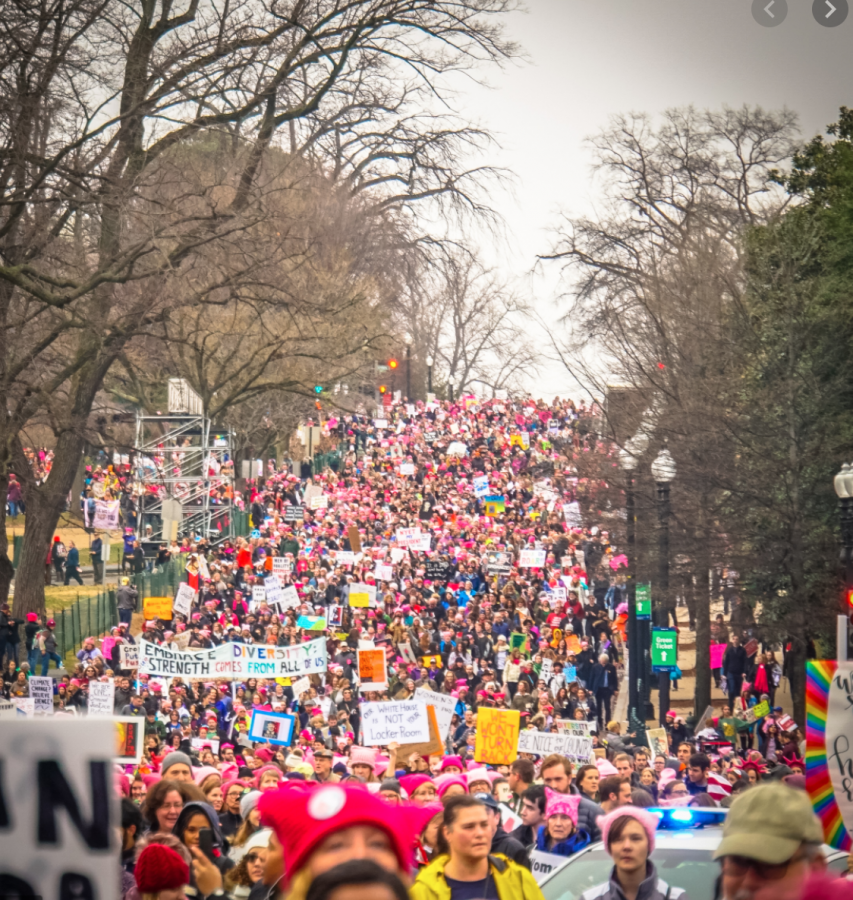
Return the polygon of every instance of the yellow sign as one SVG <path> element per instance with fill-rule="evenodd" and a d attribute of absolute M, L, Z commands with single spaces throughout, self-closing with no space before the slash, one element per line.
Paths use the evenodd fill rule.
<path fill-rule="evenodd" d="M 355 593 L 350 590 L 349 597 L 349 606 L 357 608 L 365 608 L 369 606 L 370 596 L 368 593 Z"/>
<path fill-rule="evenodd" d="M 428 668 L 430 667 L 442 668 L 442 661 L 440 655 L 426 655 L 422 657 L 422 665 Z"/>
<path fill-rule="evenodd" d="M 173 616 L 172 610 L 173 604 L 173 598 L 169 597 L 145 597 L 143 603 L 143 614 L 145 619 L 156 619 L 171 620 Z"/>
<path fill-rule="evenodd" d="M 568 652 L 576 654 L 581 653 L 581 645 L 580 640 L 576 634 L 570 634 L 565 636 L 566 643 Z"/>
<path fill-rule="evenodd" d="M 501 710 L 481 707 L 477 714 L 475 757 L 477 762 L 499 765 L 508 765 L 515 761 L 518 755 L 517 749 L 520 727 L 520 713 L 515 710 Z"/>
<path fill-rule="evenodd" d="M 759 719 L 767 716 L 770 712 L 770 706 L 768 701 L 762 701 L 754 706 L 752 709 L 756 719 Z"/>

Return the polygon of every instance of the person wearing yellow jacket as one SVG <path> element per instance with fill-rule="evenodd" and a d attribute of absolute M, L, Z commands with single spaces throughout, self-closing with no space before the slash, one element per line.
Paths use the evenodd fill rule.
<path fill-rule="evenodd" d="M 542 892 L 529 871 L 501 854 L 489 854 L 493 834 L 491 821 L 484 804 L 470 794 L 452 796 L 445 805 L 442 833 L 445 852 L 420 871 L 410 893 L 412 900 L 543 900 Z"/>

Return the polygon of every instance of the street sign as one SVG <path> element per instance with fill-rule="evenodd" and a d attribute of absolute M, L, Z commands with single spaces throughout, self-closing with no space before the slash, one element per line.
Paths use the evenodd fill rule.
<path fill-rule="evenodd" d="M 660 671 L 668 671 L 677 667 L 677 632 L 671 628 L 653 628 L 651 644 L 651 662 L 653 670 Z"/>
<path fill-rule="evenodd" d="M 651 619 L 651 590 L 649 584 L 637 584 L 635 592 L 636 594 L 636 618 L 647 620 Z"/>

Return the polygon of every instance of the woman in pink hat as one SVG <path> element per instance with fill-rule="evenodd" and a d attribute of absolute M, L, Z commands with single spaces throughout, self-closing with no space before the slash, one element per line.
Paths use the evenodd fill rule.
<path fill-rule="evenodd" d="M 545 787 L 546 794 L 545 823 L 539 826 L 536 841 L 536 850 L 563 856 L 570 856 L 591 843 L 591 836 L 585 829 L 578 829 L 578 812 L 581 801 L 580 795 L 563 794 Z"/>
<path fill-rule="evenodd" d="M 599 820 L 604 847 L 615 863 L 608 882 L 590 889 L 582 894 L 580 900 L 637 900 L 688 900 L 686 892 L 682 889 L 669 885 L 658 877 L 656 869 L 650 858 L 655 846 L 655 834 L 659 818 L 651 811 L 632 806 L 623 806 L 614 810 Z"/>

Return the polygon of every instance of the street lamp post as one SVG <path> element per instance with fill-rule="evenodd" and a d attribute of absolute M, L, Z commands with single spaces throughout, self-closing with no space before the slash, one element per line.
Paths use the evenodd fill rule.
<path fill-rule="evenodd" d="M 452 380 L 448 381 L 448 398 L 451 403 L 454 401 L 454 384 Z"/>
<path fill-rule="evenodd" d="M 636 569 L 637 563 L 635 546 L 636 530 L 635 498 L 634 489 L 634 471 L 639 463 L 630 440 L 619 454 L 620 465 L 625 473 L 626 483 L 626 533 L 629 564 L 628 585 L 628 641 L 629 731 L 640 736 L 645 730 L 644 720 L 640 716 L 641 703 L 644 703 L 643 676 L 644 672 L 642 643 L 640 638 L 636 602 Z"/>
<path fill-rule="evenodd" d="M 428 356 L 426 360 L 427 368 L 427 385 L 428 393 L 432 394 L 433 390 L 432 379 L 434 361 L 432 356 Z"/>
<path fill-rule="evenodd" d="M 657 590 L 662 602 L 658 607 L 657 624 L 665 626 L 667 616 L 665 604 L 668 600 L 669 582 L 669 529 L 670 507 L 670 485 L 676 475 L 675 462 L 665 446 L 652 464 L 652 473 L 656 482 L 659 520 L 659 574 Z M 670 672 L 664 671 L 659 674 L 659 721 L 662 726 L 666 724 L 666 713 L 669 707 L 670 693 Z M 663 622 L 660 615 L 662 608 L 664 611 Z"/>
<path fill-rule="evenodd" d="M 839 623 L 843 628 L 843 633 L 839 631 L 837 657 L 841 662 L 847 659 L 847 649 L 848 616 L 853 609 L 851 605 L 851 591 L 853 591 L 853 465 L 844 463 L 834 478 L 834 487 L 839 500 L 841 527 L 841 542 L 840 565 L 844 582 L 844 598 L 842 605 L 844 623 L 839 614 Z"/>

